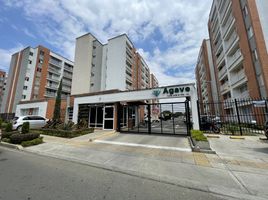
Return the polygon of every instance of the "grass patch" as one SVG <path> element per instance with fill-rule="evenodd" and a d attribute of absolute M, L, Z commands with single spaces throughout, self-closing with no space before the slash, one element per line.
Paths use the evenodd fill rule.
<path fill-rule="evenodd" d="M 72 138 L 80 136 L 87 134 L 92 133 L 94 132 L 94 128 L 86 128 L 88 129 L 74 130 L 66 130 L 50 129 L 46 129 L 32 130 L 29 132 L 34 133 L 32 132 L 41 134 L 53 136 L 67 138 Z"/>
<path fill-rule="evenodd" d="M 24 141 L 20 144 L 24 147 L 27 147 L 40 144 L 43 143 L 43 137 L 41 137 L 28 141 Z"/>
<path fill-rule="evenodd" d="M 191 136 L 194 140 L 199 141 L 208 141 L 206 136 L 204 135 L 203 131 L 197 130 L 191 130 Z"/>

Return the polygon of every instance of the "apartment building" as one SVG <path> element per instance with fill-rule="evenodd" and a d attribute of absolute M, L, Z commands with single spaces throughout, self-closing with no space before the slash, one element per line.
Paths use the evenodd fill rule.
<path fill-rule="evenodd" d="M 47 48 L 42 46 L 35 47 L 37 48 L 28 47 L 12 55 L 8 76 L 6 88 L 3 99 L 3 105 L 1 109 L 1 113 L 15 113 L 17 104 L 21 101 L 26 101 L 42 99 L 48 98 L 52 98 L 56 97 L 56 93 L 60 82 L 62 79 L 62 97 L 64 98 L 71 94 L 71 88 L 73 68 L 73 62 L 51 51 Z"/>
<path fill-rule="evenodd" d="M 210 114 L 208 113 L 208 111 L 215 115 L 216 114 L 218 110 L 216 102 L 219 102 L 217 86 L 215 83 L 216 82 L 214 66 L 212 58 L 212 54 L 210 41 L 209 39 L 205 39 L 202 43 L 199 53 L 197 63 L 195 70 L 196 79 L 198 96 L 200 104 L 201 114 Z M 206 102 L 211 102 L 209 103 L 215 102 L 215 104 L 202 104 Z M 210 108 L 206 108 L 206 106 L 210 106 Z"/>
<path fill-rule="evenodd" d="M 6 85 L 6 72 L 2 70 L 0 70 L 0 110 L 2 106 L 3 97 Z"/>
<path fill-rule="evenodd" d="M 154 74 L 150 74 L 150 88 L 155 88 L 159 86 L 159 83 L 157 79 Z"/>
<path fill-rule="evenodd" d="M 74 95 L 96 92 L 107 90 L 132 90 L 150 88 L 150 70 L 144 59 L 142 57 L 136 50 L 133 44 L 126 34 L 123 34 L 109 39 L 107 44 L 102 44 L 96 37 L 89 33 L 76 38 L 75 56 L 73 76 L 73 80 L 82 80 L 83 84 L 78 81 L 73 81 L 71 94 Z"/>
<path fill-rule="evenodd" d="M 268 1 L 258 0 L 214 0 L 210 13 L 208 26 L 211 43 L 213 60 L 214 62 L 216 79 L 221 100 L 252 98 L 256 98 L 267 97 L 268 87 L 268 57 L 267 53 L 268 35 L 268 15 L 267 11 L 268 7 Z"/>

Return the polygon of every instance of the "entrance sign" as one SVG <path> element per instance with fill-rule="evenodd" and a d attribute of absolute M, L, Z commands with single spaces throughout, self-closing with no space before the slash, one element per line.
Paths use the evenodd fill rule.
<path fill-rule="evenodd" d="M 152 91 L 153 96 L 158 97 L 159 97 L 161 93 L 163 96 L 170 97 L 182 97 L 191 96 L 190 91 L 191 93 L 191 87 L 187 86 L 182 86 L 180 87 L 165 87 L 160 89 L 156 89 Z"/>

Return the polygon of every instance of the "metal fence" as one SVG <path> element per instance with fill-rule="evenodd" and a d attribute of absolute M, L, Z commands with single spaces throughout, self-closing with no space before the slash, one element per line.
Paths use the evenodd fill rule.
<path fill-rule="evenodd" d="M 200 129 L 205 131 L 212 132 L 217 132 L 217 130 L 224 134 L 241 135 L 245 135 L 260 134 L 264 133 L 265 124 L 268 119 L 268 111 L 267 107 L 268 103 L 268 99 L 232 99 L 219 102 L 202 102 L 198 101 L 199 111 L 199 115 Z"/>

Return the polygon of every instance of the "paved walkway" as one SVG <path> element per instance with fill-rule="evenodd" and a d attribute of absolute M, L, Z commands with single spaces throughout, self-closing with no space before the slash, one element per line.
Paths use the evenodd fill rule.
<path fill-rule="evenodd" d="M 228 156 L 222 157 L 221 155 L 197 153 L 174 150 L 167 150 L 130 146 L 89 142 L 87 136 L 84 136 L 84 139 L 57 139 L 45 136 L 45 143 L 37 146 L 30 147 L 25 149 L 27 151 L 58 158 L 81 162 L 95 166 L 118 171 L 122 171 L 133 175 L 150 177 L 150 178 L 183 186 L 235 197 L 241 197 L 245 199 L 268 199 L 268 194 L 267 186 L 268 184 L 268 164 L 267 160 L 253 160 L 242 158 Z M 106 141 L 118 141 L 122 141 L 126 142 L 126 138 L 111 133 L 104 136 L 100 133 L 97 140 Z M 165 136 L 161 138 L 165 141 Z M 146 143 L 150 143 L 148 140 Z M 175 139 L 180 140 L 180 138 Z"/>

